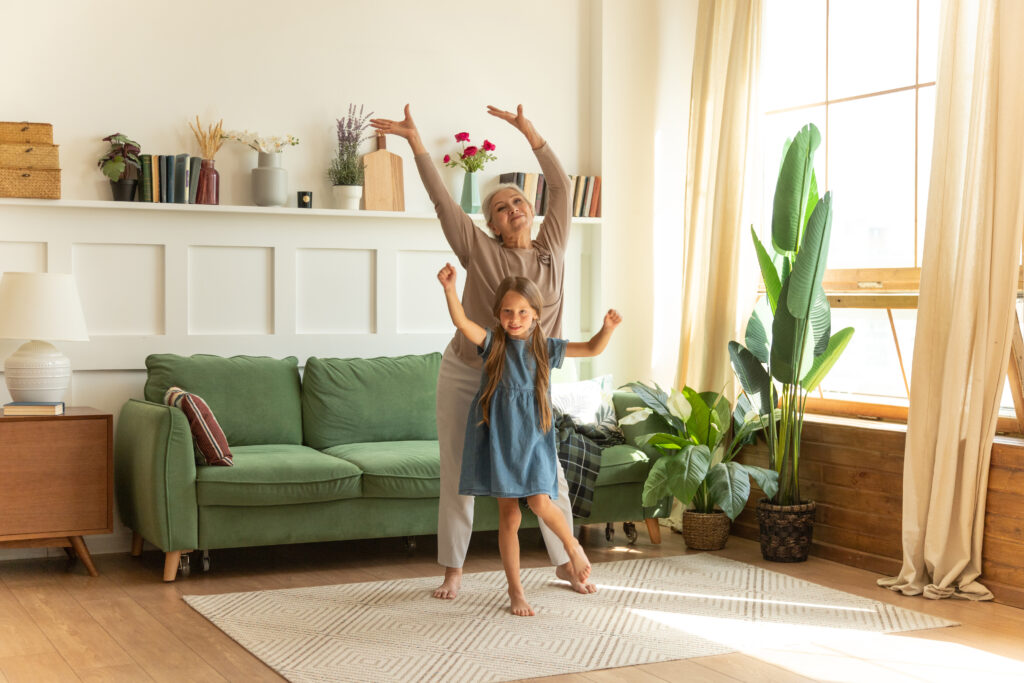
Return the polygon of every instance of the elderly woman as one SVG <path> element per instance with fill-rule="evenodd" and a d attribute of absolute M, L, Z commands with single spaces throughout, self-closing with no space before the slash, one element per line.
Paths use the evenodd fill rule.
<path fill-rule="evenodd" d="M 371 124 L 376 130 L 406 138 L 414 154 L 419 175 L 433 203 L 447 241 L 467 272 L 462 301 L 468 318 L 486 327 L 496 324 L 491 307 L 498 284 L 510 274 L 527 277 L 540 287 L 545 303 L 540 322 L 544 335 L 561 338 L 562 328 L 564 259 L 571 219 L 568 178 L 556 156 L 518 106 L 515 114 L 489 105 L 488 113 L 513 125 L 525 136 L 540 164 L 548 190 L 548 210 L 535 241 L 530 238 L 535 213 L 530 203 L 516 185 L 502 185 L 484 199 L 481 209 L 493 236 L 478 228 L 451 197 L 420 138 L 407 104 L 403 120 L 371 119 Z M 474 346 L 458 330 L 443 355 L 437 387 L 437 422 L 441 464 L 441 484 L 438 525 L 438 562 L 446 568 L 443 582 L 432 595 L 445 599 L 455 598 L 461 585 L 462 569 L 472 532 L 474 497 L 458 495 L 464 435 L 471 404 L 480 382 L 481 360 Z M 576 580 L 570 569 L 569 558 L 557 536 L 541 522 L 542 534 L 558 576 L 582 594 L 597 591 L 592 583 Z M 558 467 L 558 506 L 571 528 L 572 518 L 564 472 Z"/>

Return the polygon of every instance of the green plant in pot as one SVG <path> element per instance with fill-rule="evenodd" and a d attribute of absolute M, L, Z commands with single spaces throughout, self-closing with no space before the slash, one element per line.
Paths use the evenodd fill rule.
<path fill-rule="evenodd" d="M 754 410 L 764 418 L 773 413 L 776 419 L 765 419 L 761 432 L 766 440 L 772 467 L 779 475 L 777 491 L 758 505 L 762 553 L 765 559 L 780 561 L 803 561 L 807 557 L 813 533 L 814 503 L 801 498 L 799 476 L 801 438 L 807 395 L 816 389 L 848 344 L 855 330 L 847 327 L 832 335 L 830 307 L 822 285 L 827 259 L 832 219 L 831 192 L 819 198 L 812 160 L 821 138 L 817 128 L 812 123 L 802 128 L 792 141 L 787 141 L 774 195 L 771 244 L 774 258 L 751 229 L 766 293 L 756 306 L 746 326 L 745 346 L 734 341 L 729 344 L 731 364 Z"/>
<path fill-rule="evenodd" d="M 98 160 L 98 165 L 105 176 L 109 178 L 111 184 L 113 200 L 118 201 L 133 201 L 140 167 L 139 154 L 141 150 L 138 143 L 119 133 L 104 137 L 102 141 L 110 143 L 110 149 Z"/>
<path fill-rule="evenodd" d="M 336 121 L 337 141 L 336 152 L 327 171 L 327 175 L 332 184 L 335 207 L 341 209 L 358 210 L 364 179 L 364 164 L 359 152 L 359 146 L 371 136 L 364 134 L 369 125 L 369 120 L 373 113 L 363 114 L 362 104 L 357 112 L 354 105 L 350 104 L 348 114 Z"/>
<path fill-rule="evenodd" d="M 667 496 L 673 496 L 690 509 L 683 511 L 683 536 L 688 548 L 702 550 L 717 550 L 725 546 L 731 524 L 745 507 L 750 491 L 750 477 L 765 491 L 774 492 L 777 482 L 775 471 L 734 461 L 740 449 L 766 421 L 745 399 L 739 403 L 732 416 L 733 436 L 727 439 L 730 427 L 730 407 L 723 394 L 696 391 L 689 387 L 667 393 L 659 387 L 634 382 L 627 385 L 648 407 L 633 411 L 621 420 L 621 424 L 632 424 L 645 420 L 654 412 L 675 431 L 646 434 L 634 439 L 639 446 L 651 445 L 662 454 L 652 466 L 644 486 L 642 504 L 651 508 Z"/>

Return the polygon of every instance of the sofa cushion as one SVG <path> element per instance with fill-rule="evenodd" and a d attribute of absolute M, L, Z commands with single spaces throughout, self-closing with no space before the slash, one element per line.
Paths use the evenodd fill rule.
<path fill-rule="evenodd" d="M 413 440 L 436 440 L 436 386 L 441 357 L 439 353 L 367 359 L 335 359 L 309 358 L 305 366 L 302 389 L 302 414 L 305 443 L 313 448 L 324 449 L 340 444 Z"/>
<path fill-rule="evenodd" d="M 196 465 L 232 466 L 232 456 L 229 445 L 223 431 L 209 407 L 200 396 L 185 391 L 178 387 L 170 387 L 164 397 L 164 403 L 182 410 L 189 424 L 193 439 Z"/>
<path fill-rule="evenodd" d="M 652 413 L 648 418 L 636 424 L 628 425 L 620 425 L 627 444 L 635 447 L 637 437 L 648 434 L 662 432 L 673 434 L 675 432 L 664 420 L 660 415 Z M 613 395 L 613 400 L 617 416 L 620 419 L 628 415 L 630 408 L 647 408 L 646 404 L 633 391 L 616 391 Z"/>
<path fill-rule="evenodd" d="M 299 504 L 329 501 L 360 497 L 362 472 L 356 465 L 307 447 L 289 444 L 234 447 L 234 467 L 196 468 L 198 506 L 265 506 Z"/>
<path fill-rule="evenodd" d="M 622 444 L 603 449 L 601 455 L 601 466 L 596 483 L 596 487 L 627 483 L 641 483 L 646 480 L 649 468 L 649 458 L 644 452 L 633 446 Z"/>
<path fill-rule="evenodd" d="M 329 448 L 325 452 L 358 467 L 363 473 L 362 487 L 363 497 L 370 498 L 437 498 L 440 494 L 440 463 L 438 441 L 395 441 L 346 444 Z"/>
<path fill-rule="evenodd" d="M 146 364 L 148 372 L 144 394 L 147 401 L 162 403 L 164 394 L 170 386 L 178 386 L 185 390 L 202 396 L 218 420 L 231 446 L 263 444 L 302 444 L 302 425 L 300 383 L 296 357 L 277 359 L 266 357 L 243 356 L 225 357 L 200 354 L 187 357 L 171 354 L 155 354 L 147 357 Z"/>

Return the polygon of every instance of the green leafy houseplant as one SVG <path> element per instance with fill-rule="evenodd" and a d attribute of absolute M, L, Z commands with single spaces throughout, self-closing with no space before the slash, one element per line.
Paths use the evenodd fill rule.
<path fill-rule="evenodd" d="M 359 146 L 371 136 L 363 135 L 369 124 L 369 120 L 373 112 L 363 115 L 363 105 L 357 113 L 354 105 L 350 104 L 348 115 L 337 120 L 337 148 L 326 175 L 334 186 L 351 185 L 362 185 L 364 178 L 364 167 L 359 152 Z"/>
<path fill-rule="evenodd" d="M 110 148 L 99 160 L 98 165 L 102 171 L 113 183 L 120 180 L 137 178 L 137 172 L 140 167 L 139 157 L 140 145 L 119 132 L 103 138 L 104 142 L 109 142 Z"/>
<path fill-rule="evenodd" d="M 820 143 L 820 135 L 814 124 L 808 124 L 786 145 L 774 195 L 771 244 L 774 258 L 751 229 L 766 293 L 756 306 L 746 327 L 745 346 L 734 341 L 729 343 L 731 364 L 753 409 L 762 417 L 772 468 L 779 474 L 778 489 L 774 496 L 765 491 L 777 506 L 802 504 L 799 485 L 800 444 L 807 397 L 833 367 L 855 332 L 850 326 L 831 335 L 831 312 L 822 284 L 827 258 L 832 221 L 831 192 L 819 198 L 813 167 L 814 152 Z"/>
<path fill-rule="evenodd" d="M 620 424 L 636 424 L 656 412 L 676 433 L 658 432 L 637 437 L 637 446 L 651 445 L 663 454 L 652 466 L 643 489 L 643 505 L 653 507 L 666 496 L 673 495 L 684 505 L 693 505 L 696 513 L 714 513 L 717 506 L 732 521 L 744 508 L 750 492 L 749 478 L 753 478 L 764 491 L 774 492 L 777 481 L 776 471 L 740 463 L 733 460 L 740 449 L 765 422 L 760 415 L 750 408 L 749 402 L 738 403 L 734 416 L 735 428 L 732 440 L 726 440 L 730 425 L 730 408 L 723 395 L 710 392 L 699 393 L 689 387 L 667 393 L 659 387 L 634 382 L 627 385 L 648 407 L 635 410 L 621 420 Z"/>

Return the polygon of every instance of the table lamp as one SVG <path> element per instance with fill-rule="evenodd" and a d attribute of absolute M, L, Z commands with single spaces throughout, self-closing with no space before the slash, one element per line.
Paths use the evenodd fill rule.
<path fill-rule="evenodd" d="M 14 402 L 61 402 L 70 383 L 71 371 L 69 360 L 49 340 L 88 341 L 87 330 L 78 293 L 73 276 L 69 274 L 6 272 L 0 279 L 0 338 L 29 340 L 4 362 L 6 384 Z"/>

